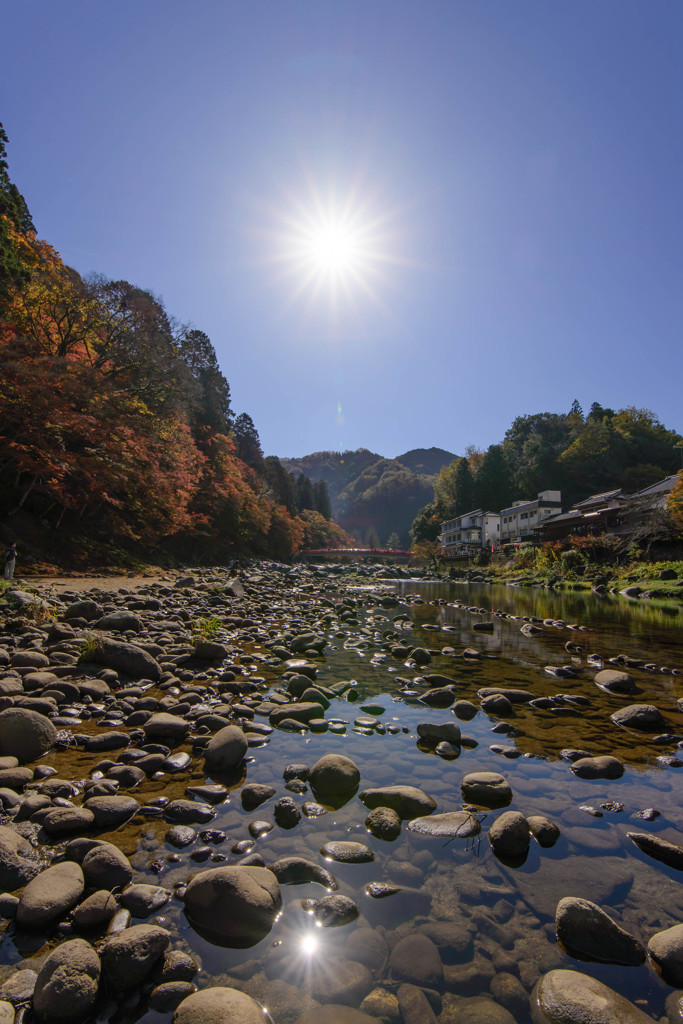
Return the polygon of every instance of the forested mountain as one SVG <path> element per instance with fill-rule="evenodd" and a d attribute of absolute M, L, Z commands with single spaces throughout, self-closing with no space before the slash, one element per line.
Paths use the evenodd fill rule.
<path fill-rule="evenodd" d="M 392 534 L 397 533 L 401 546 L 409 544 L 409 528 L 418 510 L 433 497 L 433 488 L 440 470 L 451 463 L 456 456 L 440 448 L 414 449 L 392 460 L 386 459 L 362 447 L 356 451 L 334 452 L 317 452 L 299 459 L 281 459 L 282 464 L 291 472 L 303 472 L 314 480 L 324 480 L 329 488 L 334 519 L 361 542 L 384 546 Z"/>
<path fill-rule="evenodd" d="M 9 176 L 5 150 L 6 136 L 0 125 L 0 358 L 2 366 L 2 413 L 0 417 L 0 519 L 3 543 L 17 539 L 24 563 L 33 558 L 70 566 L 129 557 L 158 558 L 166 556 L 217 561 L 250 552 L 288 558 L 301 547 L 343 543 L 349 538 L 332 521 L 327 488 L 300 475 L 296 480 L 274 459 L 264 459 L 256 427 L 248 413 L 233 414 L 229 384 L 218 365 L 214 348 L 204 331 L 175 322 L 155 295 L 125 280 L 112 281 L 97 275 L 84 280 L 48 243 L 37 238 L 26 203 Z"/>
<path fill-rule="evenodd" d="M 616 488 L 631 492 L 642 489 L 679 469 L 679 454 L 675 446 L 683 443 L 681 436 L 665 427 L 652 411 L 630 407 L 615 411 L 594 401 L 586 416 L 576 400 L 568 413 L 537 413 L 516 418 L 500 444 L 492 445 L 485 451 L 469 447 L 465 458 L 456 459 L 441 471 L 435 485 L 435 498 L 420 511 L 411 529 L 413 540 L 435 540 L 441 522 L 480 507 L 497 512 L 518 499 L 532 499 L 543 489 L 561 490 L 564 510 L 592 494 Z"/>

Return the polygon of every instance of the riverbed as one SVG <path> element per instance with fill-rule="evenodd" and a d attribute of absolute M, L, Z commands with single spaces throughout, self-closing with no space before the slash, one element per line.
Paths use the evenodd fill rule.
<path fill-rule="evenodd" d="M 157 914 L 144 919 L 168 930 L 172 947 L 190 953 L 199 967 L 196 986 L 236 986 L 266 1007 L 274 1024 L 291 1024 L 329 1004 L 359 1007 L 371 1018 L 412 1024 L 405 994 L 400 1009 L 396 993 L 403 982 L 419 988 L 439 1022 L 530 1020 L 530 999 L 540 978 L 557 968 L 582 972 L 622 994 L 653 1020 L 661 1020 L 672 991 L 649 960 L 633 967 L 581 959 L 557 943 L 556 906 L 564 896 L 591 900 L 645 946 L 653 934 L 683 921 L 681 872 L 642 853 L 627 833 L 647 833 L 680 843 L 683 718 L 683 610 L 680 605 L 629 602 L 621 598 L 484 585 L 352 578 L 322 570 L 262 567 L 243 572 L 244 595 L 201 605 L 230 581 L 226 573 L 197 571 L 184 583 L 91 581 L 87 594 L 105 609 L 137 608 L 148 640 L 159 644 L 170 615 L 176 627 L 170 638 L 182 642 L 200 610 L 221 620 L 215 636 L 230 652 L 221 664 L 180 659 L 176 688 L 143 682 L 144 697 L 164 699 L 169 709 L 189 691 L 219 703 L 213 684 L 226 674 L 255 684 L 233 715 L 249 733 L 249 720 L 266 725 L 297 659 L 330 700 L 322 725 L 278 728 L 251 737 L 246 762 L 232 778 L 210 775 L 193 732 L 172 749 L 191 755 L 185 771 L 154 773 L 128 791 L 144 809 L 186 796 L 187 787 L 218 783 L 227 789 L 207 828 L 195 824 L 196 838 L 182 849 L 168 843 L 169 821 L 155 812 L 139 813 L 114 830 L 91 833 L 118 846 L 130 860 L 136 881 L 162 886 L 173 896 Z M 267 865 L 293 855 L 328 868 L 359 914 L 340 927 L 320 927 L 311 909 L 326 893 L 319 883 L 281 884 L 282 909 L 265 938 L 247 948 L 235 948 L 201 937 L 184 912 L 183 893 L 193 871 L 234 863 L 255 852 Z M 437 815 L 470 805 L 479 834 L 444 838 L 414 832 L 404 819 L 399 836 L 389 841 L 368 832 L 363 791 L 397 785 L 415 786 L 434 800 Z M 487 836 L 492 822 L 507 809 L 550 819 L 560 832 L 554 845 L 541 846 L 532 836 L 525 857 L 497 856 Z M 314 801 L 303 770 L 285 782 L 288 765 L 310 767 L 330 752 L 350 758 L 361 772 L 358 788 L 338 799 L 316 799 L 319 809 L 309 815 L 303 808 Z M 28 933 L 5 921 L 0 947 L 2 965 L 39 968 L 48 952 L 74 933 L 67 920 L 45 933 Z M 149 1008 L 145 984 L 124 999 L 102 992 L 91 1019 L 163 1024 L 173 1013 Z M 71 803 L 80 805 L 85 781 L 101 768 L 102 756 L 65 742 L 39 760 L 76 784 Z M 460 790 L 463 777 L 480 771 L 501 774 L 512 791 L 504 806 L 471 805 Z M 437 949 L 440 965 L 412 978 L 391 957 L 398 943 L 420 934 Z M 632 703 L 654 705 L 666 724 L 648 732 L 615 724 L 610 716 Z M 624 765 L 619 778 L 579 778 L 573 770 L 576 751 L 590 758 L 611 755 Z M 501 713 L 481 709 L 483 688 L 527 691 L 548 703 L 515 702 Z M 325 859 L 320 848 L 334 841 L 354 841 L 368 847 L 373 857 L 354 864 Z M 463 742 L 441 748 L 418 738 L 418 725 L 457 723 Z M 601 667 L 624 671 L 634 680 L 633 695 L 604 692 L 594 681 Z M 287 658 L 272 648 L 309 631 L 323 643 Z M 255 809 L 245 808 L 240 791 L 252 782 L 272 787 L 275 795 Z M 48 623 L 39 623 L 32 634 L 8 631 L 19 651 L 31 636 L 34 648 L 47 649 Z M 291 796 L 298 814 L 284 827 L 274 820 L 274 802 Z M 97 734 L 102 719 L 85 717 L 65 727 L 61 733 Z M 442 708 L 425 703 L 426 693 L 450 685 L 453 701 Z M 35 841 L 53 856 L 65 846 L 35 831 Z M 84 595 L 66 587 L 57 614 Z M 78 666 L 63 660 L 60 678 L 78 679 Z M 83 643 L 94 627 L 80 625 L 74 643 Z M 161 596 L 162 605 L 146 612 L 138 606 Z M 266 822 L 270 829 L 254 839 L 254 821 Z M 364 972 L 346 968 L 361 962 Z"/>

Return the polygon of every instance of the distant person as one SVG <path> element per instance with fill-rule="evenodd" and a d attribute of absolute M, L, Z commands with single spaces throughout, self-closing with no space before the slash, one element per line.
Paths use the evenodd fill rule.
<path fill-rule="evenodd" d="M 12 579 L 14 574 L 17 551 L 15 542 L 13 542 L 7 550 L 5 554 L 4 565 L 4 579 Z"/>

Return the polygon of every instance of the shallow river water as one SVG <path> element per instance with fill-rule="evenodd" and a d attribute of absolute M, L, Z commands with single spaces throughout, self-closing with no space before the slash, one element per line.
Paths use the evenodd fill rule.
<path fill-rule="evenodd" d="M 461 777 L 477 770 L 503 773 L 512 788 L 511 809 L 546 816 L 559 826 L 561 837 L 551 849 L 532 841 L 525 862 L 515 867 L 498 860 L 488 840 L 488 827 L 501 811 L 480 808 L 481 835 L 474 839 L 434 839 L 403 829 L 392 843 L 373 838 L 363 824 L 368 812 L 356 795 L 320 817 L 303 817 L 293 829 L 276 826 L 252 846 L 269 864 L 281 856 L 301 855 L 323 865 L 320 847 L 331 840 L 351 839 L 368 844 L 375 860 L 362 864 L 327 863 L 343 893 L 356 901 L 361 917 L 342 928 L 319 928 L 300 903 L 325 894 L 318 884 L 282 885 L 283 911 L 268 937 L 250 949 L 226 949 L 201 938 L 186 921 L 181 900 L 173 899 L 155 920 L 172 930 L 174 945 L 191 952 L 201 964 L 200 984 L 237 984 L 267 1007 L 274 1024 L 295 1022 L 314 996 L 324 1003 L 337 982 L 337 967 L 354 948 L 354 933 L 371 927 L 381 944 L 444 921 L 458 926 L 461 939 L 441 945 L 445 978 L 428 997 L 443 1024 L 465 1022 L 474 997 L 496 993 L 496 975 L 515 975 L 528 995 L 541 974 L 559 966 L 581 971 L 620 991 L 655 1020 L 663 1018 L 665 999 L 672 990 L 649 964 L 627 967 L 577 960 L 558 945 L 554 925 L 556 902 L 565 895 L 591 899 L 645 944 L 654 932 L 683 922 L 682 874 L 640 853 L 626 833 L 646 831 L 681 842 L 683 767 L 675 767 L 683 720 L 677 701 L 683 694 L 683 607 L 507 587 L 405 581 L 356 588 L 357 624 L 330 623 L 324 656 L 316 660 L 320 685 L 355 679 L 357 700 L 335 699 L 324 717 L 345 722 L 347 731 L 300 734 L 275 730 L 267 743 L 250 751 L 245 780 L 270 785 L 300 804 L 314 797 L 284 790 L 283 769 L 292 762 L 311 766 L 323 753 L 342 753 L 353 759 L 361 771 L 360 790 L 399 783 L 418 787 L 437 800 L 438 812 L 462 808 Z M 191 861 L 192 847 L 177 852 L 163 840 L 169 826 L 160 818 L 136 819 L 116 832 L 100 836 L 119 844 L 136 868 L 137 878 L 172 888 L 186 882 L 190 871 L 216 865 Z M 427 708 L 419 699 L 428 673 L 439 673 L 457 684 L 457 697 L 479 704 L 481 687 L 500 686 L 532 690 L 536 696 L 584 695 L 590 704 L 537 709 L 524 703 L 503 718 L 479 710 L 471 720 L 458 720 L 451 709 Z M 248 813 L 238 797 L 244 777 L 237 780 L 209 827 L 228 834 L 214 849 L 229 864 L 240 859 L 231 846 L 250 837 L 249 823 L 272 819 L 272 801 Z M 629 670 L 641 691 L 634 697 L 610 696 L 595 685 L 596 668 L 586 664 L 589 653 L 607 660 L 623 654 L 657 667 Z M 561 752 L 570 748 L 617 756 L 626 766 L 622 777 L 613 781 L 577 779 Z M 457 721 L 466 739 L 458 757 L 440 757 L 417 740 L 416 725 Z M 665 736 L 622 728 L 609 720 L 613 711 L 635 702 L 655 705 L 666 718 Z M 141 803 L 158 795 L 183 796 L 188 785 L 209 780 L 198 757 L 189 776 L 150 778 L 133 792 Z M 18 963 L 45 952 L 52 940 L 20 936 L 8 924 L 0 948 L 2 963 Z M 269 652 L 259 640 L 242 646 L 252 673 L 272 688 L 281 684 L 282 667 L 259 660 Z M 69 750 L 45 756 L 63 778 L 87 777 L 97 758 Z M 431 664 L 420 667 L 387 651 L 384 634 L 389 629 L 431 653 Z M 132 1007 L 102 1014 L 100 1020 L 168 1022 L 171 1015 Z M 365 894 L 370 882 L 387 882 L 415 891 L 377 899 Z M 369 963 L 375 986 L 395 991 L 388 967 Z M 553 621 L 537 636 L 523 635 L 524 616 Z M 576 678 L 554 678 L 547 666 L 574 665 Z M 520 1024 L 529 1020 L 527 1007 L 512 1000 L 508 1009 Z M 397 607 L 381 608 L 375 598 L 392 592 L 400 599 Z M 379 729 L 354 726 L 358 717 L 376 719 Z M 493 633 L 475 631 L 475 623 L 493 621 Z M 479 661 L 461 656 L 464 646 L 480 651 Z M 636 817 L 648 807 L 660 812 L 652 821 Z M 568 641 L 582 650 L 566 651 Z M 358 1007 L 368 990 L 359 990 Z"/>

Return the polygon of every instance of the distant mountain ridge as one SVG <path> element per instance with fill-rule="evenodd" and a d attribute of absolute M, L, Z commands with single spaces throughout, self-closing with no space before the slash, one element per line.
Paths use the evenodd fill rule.
<path fill-rule="evenodd" d="M 402 544 L 408 545 L 410 526 L 418 510 L 433 499 L 435 481 L 442 467 L 450 465 L 457 456 L 444 449 L 434 447 L 427 449 L 415 448 L 391 460 L 363 448 L 346 452 L 321 451 L 295 459 L 280 458 L 280 462 L 290 473 L 303 473 L 313 481 L 325 480 L 328 486 L 335 521 L 364 541 L 372 529 L 381 543 L 385 543 L 392 533 L 398 534 Z"/>

